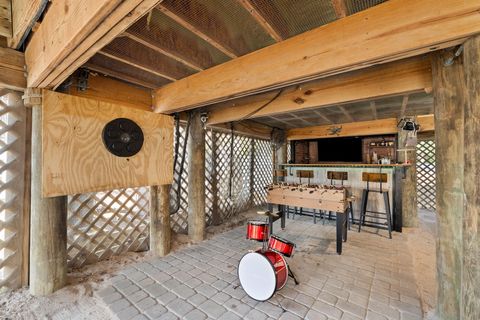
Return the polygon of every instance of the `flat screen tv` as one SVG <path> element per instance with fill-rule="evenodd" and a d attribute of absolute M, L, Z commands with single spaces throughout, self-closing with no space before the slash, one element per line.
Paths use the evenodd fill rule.
<path fill-rule="evenodd" d="M 318 140 L 318 162 L 359 162 L 359 163 L 363 161 L 362 154 L 362 137 L 344 137 L 342 138 L 327 138 Z"/>

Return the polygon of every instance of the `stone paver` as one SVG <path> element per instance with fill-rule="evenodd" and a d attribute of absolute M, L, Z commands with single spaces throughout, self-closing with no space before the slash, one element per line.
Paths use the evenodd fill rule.
<path fill-rule="evenodd" d="M 239 283 L 236 269 L 240 258 L 249 250 L 253 249 L 258 245 L 245 239 L 245 227 L 243 226 L 216 236 L 199 244 L 181 249 L 163 258 L 154 258 L 127 267 L 111 280 L 110 286 L 95 293 L 119 319 L 218 319 L 222 320 L 253 319 L 259 320 L 276 319 L 305 319 L 312 320 L 339 319 L 343 320 L 362 319 L 381 320 L 421 319 L 423 315 L 414 277 L 412 258 L 404 243 L 406 235 L 394 233 L 392 240 L 380 235 L 367 232 L 350 232 L 341 257 L 335 253 L 335 223 L 331 222 L 313 224 L 311 220 L 303 217 L 296 217 L 295 221 L 287 220 L 286 230 L 282 231 L 277 224 L 274 228 L 275 232 L 297 244 L 295 256 L 286 260 L 301 282 L 296 286 L 290 278 L 286 286 L 274 295 L 270 301 L 258 302 L 247 296 Z"/>

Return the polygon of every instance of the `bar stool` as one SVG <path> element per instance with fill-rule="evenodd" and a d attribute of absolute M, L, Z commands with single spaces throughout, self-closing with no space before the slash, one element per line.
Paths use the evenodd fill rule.
<path fill-rule="evenodd" d="M 327 171 L 327 179 L 330 180 L 330 185 L 334 185 L 336 184 L 335 181 L 341 181 L 341 185 L 343 186 L 344 185 L 344 181 L 348 180 L 348 172 L 336 171 Z M 329 211 L 328 216 L 328 220 L 331 220 L 332 211 Z M 322 212 L 321 217 L 323 219 L 324 219 L 324 215 Z M 325 220 L 323 220 L 323 225 L 325 222 Z"/>
<path fill-rule="evenodd" d="M 311 180 L 314 176 L 314 171 L 312 170 L 297 170 L 296 173 L 296 177 L 299 178 L 299 183 L 301 186 L 302 182 L 302 178 L 306 178 L 307 180 L 307 185 L 310 185 L 310 178 Z M 299 214 L 302 215 L 303 213 L 303 207 L 295 207 L 292 217 L 293 221 L 295 218 L 295 216 L 299 210 Z M 315 211 L 314 214 L 315 216 Z"/>
<path fill-rule="evenodd" d="M 360 232 L 362 225 L 376 228 L 381 229 L 388 230 L 390 240 L 392 237 L 391 232 L 392 228 L 391 221 L 391 214 L 389 198 L 389 194 L 388 190 L 382 190 L 383 183 L 387 183 L 387 174 L 383 173 L 372 173 L 362 172 L 362 180 L 367 182 L 367 188 L 363 190 L 362 195 L 361 210 L 360 215 L 358 232 Z M 385 207 L 385 212 L 373 211 L 367 210 L 369 196 L 370 192 L 379 193 L 383 196 Z M 380 182 L 380 190 L 374 190 L 370 189 L 370 182 Z M 366 220 L 366 218 L 381 220 L 385 220 L 385 223 L 381 223 L 376 221 Z"/>

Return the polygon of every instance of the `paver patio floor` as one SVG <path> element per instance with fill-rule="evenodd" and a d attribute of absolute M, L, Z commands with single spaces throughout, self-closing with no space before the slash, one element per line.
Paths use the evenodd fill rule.
<path fill-rule="evenodd" d="M 314 224 L 309 217 L 298 217 L 294 220 L 288 219 L 285 231 L 280 230 L 279 223 L 275 224 L 274 233 L 296 243 L 296 254 L 287 261 L 301 283 L 295 286 L 293 279 L 289 279 L 287 285 L 266 302 L 258 302 L 248 297 L 239 284 L 237 273 L 238 262 L 248 250 L 258 248 L 259 244 L 245 239 L 245 225 L 220 234 L 207 241 L 178 250 L 163 258 L 156 258 L 130 266 L 111 280 L 111 285 L 96 293 L 120 319 L 312 319 L 422 319 L 423 315 L 414 272 L 413 256 L 407 245 L 408 234 L 394 233 L 391 240 L 383 233 L 373 233 L 374 229 L 367 228 L 359 234 L 354 226 L 348 234 L 348 242 L 344 243 L 342 256 L 335 253 L 335 224 L 332 220 L 324 225 L 320 222 Z"/>

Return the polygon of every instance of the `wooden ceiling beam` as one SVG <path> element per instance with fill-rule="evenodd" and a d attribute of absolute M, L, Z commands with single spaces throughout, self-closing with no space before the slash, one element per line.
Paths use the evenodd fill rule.
<path fill-rule="evenodd" d="M 131 57 L 122 57 L 116 54 L 110 53 L 104 50 L 102 50 L 98 53 L 112 59 L 132 66 L 136 68 L 155 75 L 169 80 L 172 81 L 178 80 L 177 79 L 166 73 L 157 71 L 158 70 L 153 70 L 150 66 L 146 66 L 142 64 L 140 62 L 130 58 Z"/>
<path fill-rule="evenodd" d="M 287 132 L 287 140 L 302 140 L 337 137 L 362 136 L 388 134 L 396 134 L 398 131 L 398 120 L 395 118 L 388 118 L 388 119 L 354 122 L 344 123 L 332 125 L 326 125 L 301 128 L 289 129 Z M 417 116 L 417 121 L 420 126 L 419 132 L 430 131 L 434 130 L 434 119 L 433 114 Z M 340 131 L 331 129 L 338 129 L 340 127 Z"/>
<path fill-rule="evenodd" d="M 277 42 L 283 41 L 284 40 L 280 33 L 276 30 L 274 26 L 270 23 L 250 1 L 251 0 L 237 0 L 242 7 L 250 13 L 250 14 L 255 20 L 270 36 L 272 38 Z"/>
<path fill-rule="evenodd" d="M 407 93 L 429 91 L 432 85 L 431 64 L 429 58 L 421 57 L 403 60 L 373 67 L 360 71 L 355 71 L 305 83 L 287 88 L 275 99 L 277 92 L 263 94 L 255 96 L 242 98 L 213 105 L 207 108 L 209 115 L 208 123 L 218 123 L 234 121 L 246 118 L 253 118 L 289 112 L 312 109 L 347 103 L 352 103 L 381 97 L 401 95 Z"/>
<path fill-rule="evenodd" d="M 23 91 L 26 87 L 25 65 L 25 61 L 24 54 L 15 50 L 7 48 L 0 48 L 0 88 L 6 88 L 14 90 Z"/>
<path fill-rule="evenodd" d="M 348 120 L 348 121 L 352 122 L 356 121 L 355 120 L 350 113 L 346 110 L 344 106 L 337 106 L 339 110 L 343 113 Z"/>
<path fill-rule="evenodd" d="M 345 2 L 345 0 L 331 0 L 335 13 L 338 19 L 344 18 L 348 15 L 347 8 Z"/>
<path fill-rule="evenodd" d="M 28 87 L 54 87 L 60 84 L 103 47 L 128 28 L 131 24 L 158 4 L 162 0 L 87 0 L 81 1 L 73 0 L 66 0 L 62 1 L 53 1 L 45 15 L 38 29 L 33 35 L 25 51 L 25 56 L 28 72 Z"/>
<path fill-rule="evenodd" d="M 103 67 L 90 63 L 86 63 L 84 66 L 90 70 L 106 75 L 131 83 L 139 85 L 147 88 L 154 89 L 158 87 L 157 85 L 137 79 L 131 76 L 125 74 L 120 71 L 108 69 L 108 68 Z"/>
<path fill-rule="evenodd" d="M 377 112 L 376 103 L 375 101 L 371 101 L 370 103 L 370 107 L 372 112 L 373 117 L 376 121 L 378 119 Z"/>
<path fill-rule="evenodd" d="M 161 44 L 155 43 L 148 39 L 137 34 L 135 34 L 127 30 L 124 35 L 132 40 L 145 46 L 149 48 L 181 63 L 197 71 L 201 71 L 204 70 L 200 65 L 190 59 L 188 60 L 181 57 L 176 53 L 162 47 Z"/>
<path fill-rule="evenodd" d="M 405 114 L 408 104 L 409 99 L 409 95 L 404 95 L 402 101 L 400 116 L 402 119 L 405 115 Z"/>
<path fill-rule="evenodd" d="M 225 54 L 231 58 L 236 58 L 239 56 L 230 48 L 229 48 L 224 44 L 220 43 L 184 19 L 161 4 L 159 4 L 156 8 L 176 22 L 205 41 Z"/>
<path fill-rule="evenodd" d="M 43 11 L 49 0 L 13 0 L 12 3 L 12 36 L 7 39 L 8 46 L 14 49 L 19 49 L 19 47 L 25 39 L 28 33 L 32 28 L 39 17 Z"/>
<path fill-rule="evenodd" d="M 3 37 L 11 38 L 12 36 L 12 4 L 10 0 L 0 0 L 0 36 L 5 36 Z"/>
<path fill-rule="evenodd" d="M 321 111 L 317 110 L 313 110 L 314 113 L 316 114 L 325 121 L 330 124 L 334 123 L 333 122 L 332 120 L 325 115 Z"/>
<path fill-rule="evenodd" d="M 78 83 L 78 77 L 75 73 L 72 77 L 72 83 L 64 93 L 76 96 L 95 99 L 102 101 L 109 102 L 130 107 L 131 108 L 147 111 L 152 111 L 152 101 L 151 90 L 132 85 L 122 81 L 116 80 L 102 75 L 96 74 L 90 74 L 88 78 L 88 87 L 84 90 L 80 90 Z"/>
<path fill-rule="evenodd" d="M 293 84 L 346 72 L 425 53 L 459 44 L 469 37 L 480 32 L 480 19 L 478 15 L 480 4 L 477 0 L 390 0 L 379 5 L 296 36 L 167 85 L 156 91 L 155 112 L 170 113 L 190 109 L 282 87 Z M 190 89 L 195 87 L 195 94 L 191 94 Z"/>

